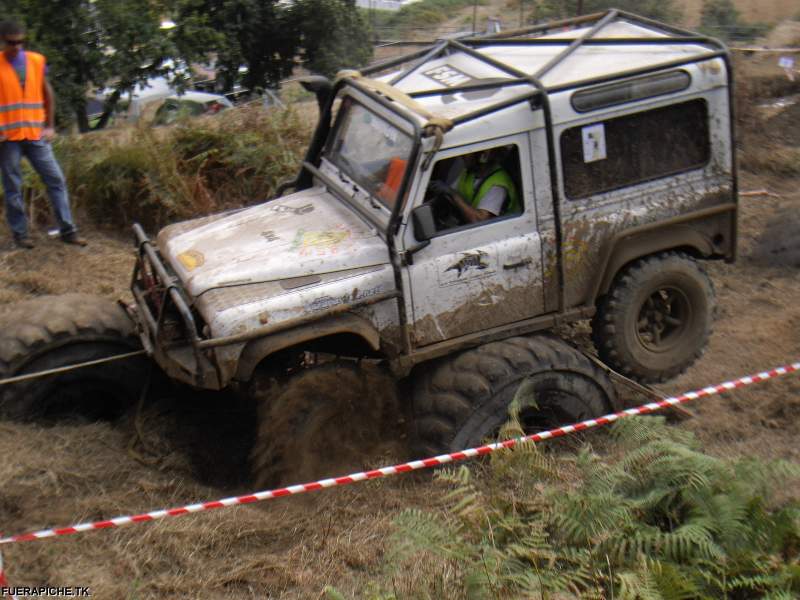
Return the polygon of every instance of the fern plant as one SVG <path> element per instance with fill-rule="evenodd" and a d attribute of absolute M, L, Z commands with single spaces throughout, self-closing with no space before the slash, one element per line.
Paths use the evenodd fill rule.
<path fill-rule="evenodd" d="M 435 512 L 408 510 L 399 515 L 387 562 L 387 577 L 395 576 L 392 590 L 384 590 L 375 598 L 462 598 L 471 599 L 529 598 L 559 600 L 570 598 L 630 600 L 780 599 L 800 597 L 800 508 L 796 502 L 774 507 L 769 501 L 777 487 L 800 476 L 796 464 L 722 459 L 703 453 L 690 433 L 666 425 L 660 417 L 624 419 L 612 428 L 613 449 L 601 455 L 588 445 L 575 455 L 557 456 L 540 452 L 532 443 L 493 455 L 489 461 L 471 469 L 465 466 L 437 473 L 438 483 L 449 488 L 446 510 Z M 517 436 L 520 428 L 512 422 L 503 433 Z"/>

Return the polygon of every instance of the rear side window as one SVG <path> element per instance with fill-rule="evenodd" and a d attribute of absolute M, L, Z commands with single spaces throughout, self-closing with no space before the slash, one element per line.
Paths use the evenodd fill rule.
<path fill-rule="evenodd" d="M 710 145 L 707 104 L 702 100 L 695 100 L 568 129 L 561 134 L 560 144 L 566 197 L 577 199 L 702 167 L 708 163 L 710 156 Z"/>

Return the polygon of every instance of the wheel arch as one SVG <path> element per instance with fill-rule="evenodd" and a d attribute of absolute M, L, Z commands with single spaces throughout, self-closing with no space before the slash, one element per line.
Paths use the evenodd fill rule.
<path fill-rule="evenodd" d="M 688 225 L 675 225 L 619 238 L 613 247 L 606 262 L 605 268 L 596 282 L 589 301 L 595 301 L 607 293 L 618 274 L 626 267 L 635 261 L 657 253 L 668 251 L 682 251 L 696 258 L 710 258 L 716 255 L 714 241 L 708 236 Z"/>
<path fill-rule="evenodd" d="M 381 346 L 380 334 L 372 324 L 365 319 L 353 314 L 345 314 L 333 318 L 301 326 L 290 330 L 251 341 L 245 347 L 240 356 L 235 377 L 239 381 L 249 381 L 257 367 L 276 353 L 296 347 L 313 343 L 325 345 L 331 343 L 345 344 L 357 353 L 379 353 Z"/>

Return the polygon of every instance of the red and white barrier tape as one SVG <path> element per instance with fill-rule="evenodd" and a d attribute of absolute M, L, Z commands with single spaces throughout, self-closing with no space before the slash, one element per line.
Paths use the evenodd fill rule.
<path fill-rule="evenodd" d="M 433 467 L 491 453 L 502 448 L 509 448 L 526 441 L 538 442 L 611 423 L 622 418 L 650 413 L 661 409 L 758 383 L 800 370 L 800 361 L 789 365 L 704 388 L 600 417 L 542 432 L 457 452 L 333 478 L 209 502 L 193 504 L 166 510 L 160 510 L 132 516 L 123 516 L 108 520 L 73 525 L 68 527 L 50 529 L 0 538 L 0 545 L 86 532 L 94 530 L 112 528 L 231 506 L 246 504 L 314 491 Z"/>
<path fill-rule="evenodd" d="M 4 570 L 3 563 L 2 553 L 0 553 L 0 590 L 10 587 L 6 578 Z M 11 600 L 17 600 L 16 596 L 10 593 L 7 597 L 11 598 Z M 6 597 L 6 596 L 4 591 L 0 591 L 0 597 Z"/>

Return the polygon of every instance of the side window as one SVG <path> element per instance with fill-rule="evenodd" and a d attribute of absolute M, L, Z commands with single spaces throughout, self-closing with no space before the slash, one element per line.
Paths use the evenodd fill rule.
<path fill-rule="evenodd" d="M 561 135 L 560 143 L 565 193 L 569 199 L 577 199 L 702 167 L 710 160 L 710 142 L 707 105 L 702 99 L 678 104 L 620 117 L 589 125 L 570 128 Z"/>
<path fill-rule="evenodd" d="M 437 232 L 474 224 L 488 222 L 498 218 L 522 213 L 523 209 L 519 150 L 516 145 L 510 144 L 440 160 L 435 163 L 424 201 L 432 204 Z"/>

